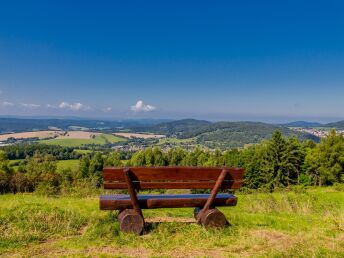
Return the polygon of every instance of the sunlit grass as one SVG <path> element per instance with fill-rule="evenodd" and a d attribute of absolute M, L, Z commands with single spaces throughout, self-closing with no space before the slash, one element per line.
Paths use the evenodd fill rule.
<path fill-rule="evenodd" d="M 98 135 L 94 138 L 86 139 L 67 138 L 53 139 L 45 140 L 41 140 L 40 143 L 50 145 L 58 145 L 64 147 L 80 147 L 84 145 L 92 144 L 103 145 L 107 143 L 107 142 L 114 143 L 122 141 L 127 141 L 123 138 L 119 137 L 109 134 L 100 134 L 102 135 Z"/>
<path fill-rule="evenodd" d="M 297 193 L 292 192 L 265 194 L 238 195 L 239 201 L 237 207 L 230 207 L 220 208 L 225 214 L 231 226 L 221 230 L 206 230 L 195 223 L 167 222 L 163 223 L 155 222 L 151 223 L 145 235 L 139 236 L 121 233 L 115 212 L 99 211 L 98 197 L 82 198 L 63 197 L 51 198 L 30 194 L 4 195 L 0 196 L 0 254 L 23 256 L 41 255 L 46 256 L 57 255 L 70 256 L 92 256 L 109 255 L 147 257 L 152 256 L 171 256 L 175 257 L 196 256 L 202 257 L 206 256 L 215 257 L 227 256 L 298 257 L 342 257 L 344 248 L 344 193 L 331 188 L 319 188 Z M 162 218 L 170 217 L 181 218 L 192 218 L 193 209 L 166 209 L 144 210 L 144 215 L 157 221 Z"/>

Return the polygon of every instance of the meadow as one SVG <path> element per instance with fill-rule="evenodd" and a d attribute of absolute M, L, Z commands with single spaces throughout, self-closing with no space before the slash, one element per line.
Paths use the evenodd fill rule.
<path fill-rule="evenodd" d="M 58 145 L 64 147 L 80 147 L 84 145 L 95 144 L 99 145 L 103 145 L 107 143 L 114 143 L 122 141 L 125 141 L 125 139 L 121 137 L 119 137 L 109 134 L 100 134 L 98 135 L 97 135 L 93 138 L 70 138 L 72 137 L 59 138 L 44 140 L 38 141 L 41 143 L 49 145 Z"/>
<path fill-rule="evenodd" d="M 33 194 L 12 194 L 0 195 L 0 255 L 5 257 L 18 256 L 30 256 L 114 257 L 240 257 L 244 256 L 265 257 L 344 257 L 344 192 L 338 187 L 302 189 L 297 187 L 294 191 L 269 193 L 237 194 L 239 201 L 237 206 L 221 208 L 232 226 L 219 230 L 206 230 L 194 222 L 191 208 L 143 210 L 148 224 L 147 232 L 142 236 L 121 233 L 116 216 L 117 212 L 99 211 L 98 195 L 80 198 L 68 196 L 50 197 Z"/>

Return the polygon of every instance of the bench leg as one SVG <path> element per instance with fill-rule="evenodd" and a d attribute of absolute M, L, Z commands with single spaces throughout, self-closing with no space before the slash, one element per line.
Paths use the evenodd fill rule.
<path fill-rule="evenodd" d="M 120 229 L 122 232 L 131 233 L 138 235 L 142 234 L 142 233 L 144 229 L 144 221 L 143 217 L 138 214 L 134 209 L 127 209 L 123 211 L 118 215 L 118 219 L 120 223 Z"/>
<path fill-rule="evenodd" d="M 194 215 L 195 219 L 199 221 L 205 228 L 221 228 L 225 227 L 228 223 L 224 214 L 217 209 L 215 208 L 211 208 L 202 213 L 199 212 L 203 209 L 196 207 L 194 210 Z M 201 217 L 198 216 L 203 216 Z"/>

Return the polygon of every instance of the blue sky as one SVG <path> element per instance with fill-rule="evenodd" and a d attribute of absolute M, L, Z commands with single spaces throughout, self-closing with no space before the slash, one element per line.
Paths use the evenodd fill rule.
<path fill-rule="evenodd" d="M 13 1 L 0 2 L 0 115 L 28 115 L 124 118 L 181 118 L 190 117 L 213 120 L 250 120 L 273 121 L 307 120 L 328 121 L 344 119 L 344 3 L 340 1 L 132 1 Z"/>

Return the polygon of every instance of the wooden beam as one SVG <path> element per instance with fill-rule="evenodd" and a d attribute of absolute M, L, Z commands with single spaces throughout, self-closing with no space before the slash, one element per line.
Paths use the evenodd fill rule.
<path fill-rule="evenodd" d="M 200 223 L 202 219 L 202 216 L 208 211 L 214 200 L 218 191 L 226 176 L 228 172 L 226 169 L 223 169 L 217 180 L 215 185 L 211 192 L 211 193 L 206 203 L 203 208 L 199 213 L 198 217 L 197 222 Z"/>
<path fill-rule="evenodd" d="M 166 195 L 139 195 L 137 196 L 140 208 L 142 209 L 153 208 L 164 208 L 193 207 L 203 207 L 208 199 L 209 194 L 204 194 L 170 195 Z M 126 195 L 101 195 L 100 200 L 100 210 L 118 210 L 131 209 L 133 208 L 130 196 Z M 237 202 L 237 197 L 231 194 L 218 194 L 214 200 L 213 205 L 216 206 L 235 206 Z"/>
<path fill-rule="evenodd" d="M 140 207 L 135 189 L 130 177 L 130 169 L 127 168 L 123 170 L 125 177 L 125 179 L 127 184 L 128 190 L 131 200 L 132 205 L 134 210 L 143 218 L 143 216 L 142 211 Z"/>

